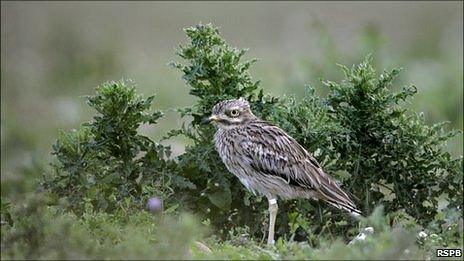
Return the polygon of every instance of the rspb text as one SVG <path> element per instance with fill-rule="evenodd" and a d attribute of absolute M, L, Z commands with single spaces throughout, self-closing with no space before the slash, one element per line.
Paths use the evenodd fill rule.
<path fill-rule="evenodd" d="M 462 255 L 462 249 L 437 249 L 436 254 L 437 257 L 461 257 Z"/>

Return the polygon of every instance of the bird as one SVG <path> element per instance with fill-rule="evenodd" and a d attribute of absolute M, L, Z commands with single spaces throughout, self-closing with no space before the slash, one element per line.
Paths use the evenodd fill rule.
<path fill-rule="evenodd" d="M 294 199 L 299 198 L 321 200 L 339 209 L 347 211 L 351 216 L 356 217 L 362 214 L 353 201 L 340 187 L 334 178 L 325 173 L 313 155 L 310 153 L 293 138 L 283 130 L 274 124 L 262 120 L 253 114 L 248 101 L 242 97 L 237 99 L 223 100 L 213 106 L 211 115 L 204 118 L 203 123 L 216 125 L 217 129 L 214 135 L 214 144 L 215 148 L 228 171 L 235 175 L 245 187 L 255 195 L 260 194 L 268 198 L 269 223 L 267 244 L 271 245 L 275 244 L 274 235 L 275 222 L 278 210 L 277 199 Z"/>

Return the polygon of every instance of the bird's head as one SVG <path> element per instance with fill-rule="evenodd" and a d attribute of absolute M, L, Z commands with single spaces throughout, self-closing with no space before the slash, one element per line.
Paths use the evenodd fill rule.
<path fill-rule="evenodd" d="M 247 123 L 256 117 L 252 112 L 248 101 L 241 97 L 242 98 L 237 99 L 227 100 L 217 103 L 213 108 L 211 116 L 204 119 L 203 123 L 217 123 L 219 128 L 233 128 Z"/>

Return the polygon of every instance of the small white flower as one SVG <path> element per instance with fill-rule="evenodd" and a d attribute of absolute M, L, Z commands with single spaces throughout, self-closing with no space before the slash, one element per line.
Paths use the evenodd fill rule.
<path fill-rule="evenodd" d="M 356 236 L 353 240 L 349 242 L 349 246 L 350 245 L 356 242 L 360 241 L 364 241 L 366 239 L 367 235 L 370 235 L 374 233 L 374 229 L 371 227 L 365 227 L 362 232 Z"/>
<path fill-rule="evenodd" d="M 367 234 L 373 234 L 374 232 L 374 231 L 373 227 L 366 227 L 363 232 Z"/>
<path fill-rule="evenodd" d="M 220 185 L 217 183 L 213 184 L 217 187 Z"/>
<path fill-rule="evenodd" d="M 425 231 L 420 231 L 418 235 L 420 238 L 426 238 L 428 236 L 427 233 L 423 232 Z"/>

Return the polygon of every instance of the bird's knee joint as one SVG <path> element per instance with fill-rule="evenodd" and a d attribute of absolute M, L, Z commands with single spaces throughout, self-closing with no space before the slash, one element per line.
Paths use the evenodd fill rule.
<path fill-rule="evenodd" d="M 272 212 L 276 212 L 278 209 L 277 200 L 275 199 L 270 199 L 269 202 L 269 211 Z"/>

